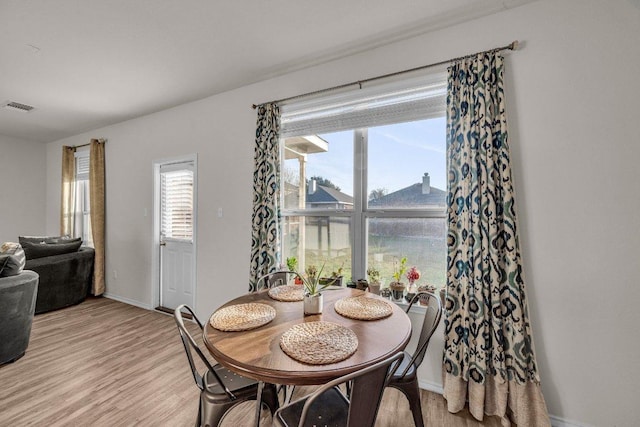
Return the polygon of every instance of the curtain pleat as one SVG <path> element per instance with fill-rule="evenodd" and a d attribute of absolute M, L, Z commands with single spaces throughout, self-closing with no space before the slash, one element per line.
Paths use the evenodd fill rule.
<path fill-rule="evenodd" d="M 484 53 L 452 65 L 448 70 L 447 117 L 448 217 L 447 295 L 445 309 L 445 344 L 443 366 L 444 393 L 450 412 L 460 411 L 467 403 L 472 416 L 481 421 L 484 414 L 501 416 L 504 426 L 510 425 L 510 420 L 524 426 L 546 426 L 550 424 L 540 384 L 529 320 L 517 226 L 514 189 L 512 180 L 504 97 L 503 57 L 496 53 Z"/>
<path fill-rule="evenodd" d="M 273 103 L 259 106 L 257 110 L 257 122 L 254 157 L 253 196 L 251 260 L 250 267 L 250 291 L 255 290 L 257 279 L 261 276 L 268 273 L 278 265 L 279 255 L 279 239 L 280 235 L 279 212 L 279 201 L 280 193 L 278 180 L 280 173 L 280 158 L 279 139 L 280 117 L 279 107 Z"/>
<path fill-rule="evenodd" d="M 61 205 L 60 218 L 60 235 L 65 236 L 74 237 L 74 218 L 75 196 L 75 155 L 76 147 L 62 146 L 62 153 Z"/>
<path fill-rule="evenodd" d="M 90 196 L 90 214 L 92 234 L 95 252 L 94 273 L 92 292 L 95 296 L 102 295 L 105 291 L 105 160 L 104 141 L 92 139 L 90 146 L 90 161 L 89 174 Z"/>

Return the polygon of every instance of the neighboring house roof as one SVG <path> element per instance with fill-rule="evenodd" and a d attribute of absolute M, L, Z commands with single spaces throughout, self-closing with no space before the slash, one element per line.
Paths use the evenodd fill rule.
<path fill-rule="evenodd" d="M 316 190 L 313 194 L 307 194 L 307 198 L 306 202 L 312 204 L 339 203 L 353 205 L 353 197 L 340 191 L 333 188 L 328 187 L 320 185 L 317 185 Z"/>
<path fill-rule="evenodd" d="M 353 197 L 332 188 L 320 185 L 317 185 L 314 194 L 306 194 L 306 204 L 309 205 L 327 205 L 331 204 L 336 205 L 353 206 Z M 298 186 L 285 182 L 285 195 L 284 193 L 286 207 L 291 208 L 298 206 Z"/>
<path fill-rule="evenodd" d="M 434 206 L 445 206 L 447 193 L 444 191 L 434 187 L 429 186 L 429 193 L 423 194 L 423 187 L 422 183 L 417 183 L 386 195 L 377 199 L 369 201 L 369 206 L 373 207 L 378 206 L 394 207 L 417 206 L 424 206 L 429 205 Z"/>

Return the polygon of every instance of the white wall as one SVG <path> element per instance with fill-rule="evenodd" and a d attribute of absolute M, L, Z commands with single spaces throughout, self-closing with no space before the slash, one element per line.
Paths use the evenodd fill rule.
<path fill-rule="evenodd" d="M 45 183 L 47 159 L 46 154 L 46 146 L 42 143 L 0 135 L 0 243 L 7 241 L 17 242 L 18 235 L 43 235 L 45 228 L 45 210 L 46 202 L 45 193 L 46 187 Z"/>
<path fill-rule="evenodd" d="M 640 299 L 640 250 L 637 241 L 640 224 L 639 169 L 640 147 L 637 134 L 640 63 L 640 7 L 629 0 L 545 0 L 280 77 L 179 107 L 49 144 L 47 148 L 47 232 L 55 233 L 58 221 L 60 144 L 83 144 L 93 137 L 107 137 L 107 287 L 110 295 L 150 306 L 152 221 L 142 213 L 152 205 L 152 160 L 197 152 L 199 157 L 198 313 L 205 316 L 225 301 L 246 291 L 249 259 L 253 145 L 256 115 L 249 105 L 437 61 L 521 40 L 522 50 L 507 55 L 506 90 L 512 154 L 531 319 L 545 398 L 556 423 L 573 421 L 585 425 L 637 425 L 640 421 L 635 391 L 640 380 L 637 303 Z M 421 380 L 441 385 L 439 365 L 442 343 L 439 337 L 421 372 Z M 217 207 L 224 208 L 224 218 L 216 217 Z M 118 280 L 113 279 L 112 270 L 118 269 Z"/>

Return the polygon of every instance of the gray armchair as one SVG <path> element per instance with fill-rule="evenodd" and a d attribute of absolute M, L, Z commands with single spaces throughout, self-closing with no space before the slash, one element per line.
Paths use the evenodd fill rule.
<path fill-rule="evenodd" d="M 24 270 L 16 276 L 0 277 L 0 365 L 15 361 L 24 355 L 29 343 L 32 322 L 34 314 L 39 278 L 38 274 L 29 270 Z"/>

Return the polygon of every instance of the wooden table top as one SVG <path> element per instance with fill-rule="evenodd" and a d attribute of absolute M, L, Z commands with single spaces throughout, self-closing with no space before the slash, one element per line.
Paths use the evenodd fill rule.
<path fill-rule="evenodd" d="M 252 330 L 237 332 L 225 332 L 214 329 L 207 320 L 203 334 L 204 343 L 217 362 L 231 370 L 244 376 L 269 383 L 293 385 L 312 385 L 323 384 L 331 380 L 380 361 L 405 348 L 411 336 L 411 323 L 407 314 L 395 304 L 386 300 L 391 305 L 393 312 L 391 316 L 383 319 L 368 321 L 356 320 L 343 317 L 335 311 L 334 304 L 341 298 L 364 295 L 364 291 L 348 288 L 323 291 L 324 304 L 322 314 L 305 316 L 303 312 L 303 302 L 280 302 L 269 297 L 266 290 L 245 295 L 226 303 L 223 307 L 254 302 L 266 304 L 275 308 L 277 313 L 275 319 L 263 326 Z M 341 362 L 324 365 L 311 365 L 296 361 L 282 351 L 279 344 L 281 335 L 296 324 L 321 320 L 336 323 L 352 330 L 358 338 L 358 348 L 354 354 Z M 383 299 L 377 295 L 366 293 L 367 297 Z"/>

